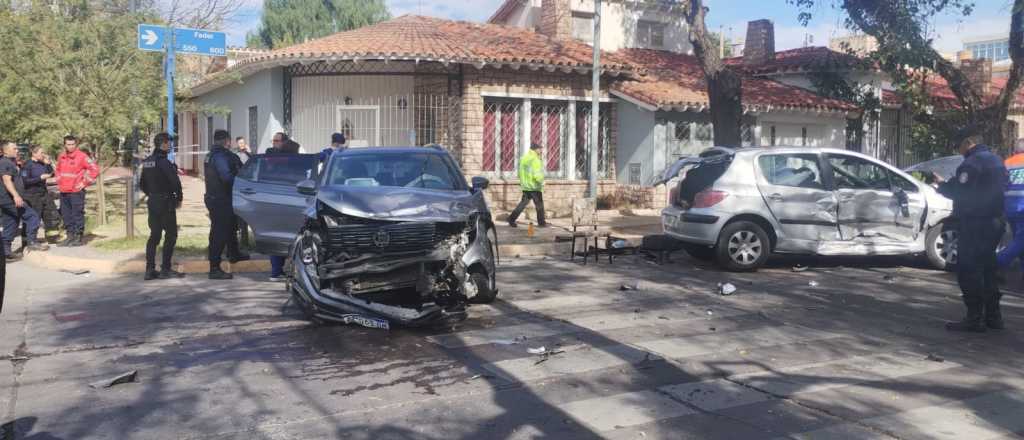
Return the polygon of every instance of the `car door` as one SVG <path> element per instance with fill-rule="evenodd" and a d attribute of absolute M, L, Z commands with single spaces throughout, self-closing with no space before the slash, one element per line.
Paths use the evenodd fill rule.
<path fill-rule="evenodd" d="M 235 212 L 252 228 L 255 248 L 257 252 L 272 255 L 287 255 L 290 246 L 304 222 L 306 209 L 312 201 L 312 197 L 299 194 L 296 188 L 297 183 L 306 179 L 316 179 L 318 159 L 314 154 L 271 154 L 253 156 L 236 178 L 233 189 L 233 204 Z"/>
<path fill-rule="evenodd" d="M 909 245 L 916 241 L 922 231 L 923 220 L 927 207 L 925 196 L 918 186 L 882 163 L 852 155 L 829 153 L 827 159 L 839 202 L 838 216 L 840 233 L 843 240 L 861 240 L 874 241 L 880 244 L 895 241 Z"/>
<path fill-rule="evenodd" d="M 779 241 L 776 246 L 777 250 L 800 252 L 814 251 L 820 242 L 836 240 L 838 236 L 836 216 L 837 200 L 826 179 L 826 175 L 822 171 L 820 155 L 815 153 L 763 153 L 757 157 L 757 185 L 766 204 L 780 226 Z"/>

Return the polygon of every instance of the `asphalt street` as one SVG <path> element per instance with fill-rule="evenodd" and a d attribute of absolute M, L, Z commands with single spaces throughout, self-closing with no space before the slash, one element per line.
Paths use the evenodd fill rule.
<path fill-rule="evenodd" d="M 903 265 L 906 260 L 785 260 L 757 273 L 731 275 L 680 257 L 664 267 L 629 257 L 585 266 L 554 258 L 504 259 L 499 276 L 500 302 L 471 308 L 470 319 L 455 328 L 374 330 L 356 327 L 314 325 L 305 321 L 281 286 L 255 274 L 224 283 L 197 277 L 143 283 L 139 277 L 101 277 L 40 270 L 19 262 L 8 267 L 7 296 L 0 327 L 0 439 L 532 439 L 724 439 L 825 438 L 972 439 L 1019 438 L 1024 429 L 1024 298 L 1012 292 L 1003 299 L 1009 330 L 981 335 L 949 334 L 941 325 L 963 313 L 952 275 Z M 136 381 L 94 390 L 88 384 L 136 370 Z M 733 283 L 736 293 L 720 296 L 718 283 Z M 797 262 L 811 268 L 794 272 Z"/>

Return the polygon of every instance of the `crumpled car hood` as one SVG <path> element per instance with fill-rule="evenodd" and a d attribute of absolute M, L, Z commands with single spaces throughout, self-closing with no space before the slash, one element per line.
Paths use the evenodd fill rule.
<path fill-rule="evenodd" d="M 466 221 L 473 212 L 477 211 L 475 204 L 475 195 L 467 191 L 446 191 L 401 187 L 331 187 L 320 189 L 317 197 L 319 201 L 342 214 L 365 218 L 400 221 L 428 221 L 451 222 Z"/>

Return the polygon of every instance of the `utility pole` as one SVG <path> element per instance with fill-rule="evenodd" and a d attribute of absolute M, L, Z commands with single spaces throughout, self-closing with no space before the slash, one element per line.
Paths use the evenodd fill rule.
<path fill-rule="evenodd" d="M 128 162 L 129 168 L 129 175 L 126 184 L 126 219 L 125 223 L 126 231 L 126 238 L 130 240 L 134 238 L 134 220 L 135 198 L 135 183 L 136 179 L 135 166 L 135 153 L 138 147 L 139 131 L 137 121 L 137 116 L 133 115 L 132 127 L 133 126 L 131 137 L 127 145 L 130 158 Z M 134 15 L 137 11 L 137 0 L 131 0 L 129 4 L 130 13 Z M 133 99 L 137 94 L 137 88 L 134 82 L 132 84 L 132 91 Z"/>
<path fill-rule="evenodd" d="M 597 183 L 598 175 L 599 146 L 600 112 L 600 51 L 601 29 L 601 6 L 602 0 L 595 0 L 593 39 L 592 99 L 590 139 L 590 154 L 588 180 L 588 197 L 596 199 L 598 195 L 598 187 Z"/>
<path fill-rule="evenodd" d="M 720 30 L 718 35 L 719 39 L 719 58 L 724 60 L 725 56 L 725 41 L 724 26 L 720 26 Z"/>

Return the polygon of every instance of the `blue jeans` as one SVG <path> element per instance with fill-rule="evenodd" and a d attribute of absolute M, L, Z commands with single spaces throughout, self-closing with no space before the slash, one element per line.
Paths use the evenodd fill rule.
<path fill-rule="evenodd" d="M 997 255 L 997 262 L 1000 268 L 1005 268 L 1011 265 L 1015 259 L 1024 256 L 1024 218 L 1010 218 L 1009 222 L 1013 237 L 1011 243 Z"/>
<path fill-rule="evenodd" d="M 279 277 L 284 275 L 284 265 L 286 260 L 286 256 L 270 256 L 271 272 L 271 277 Z"/>
<path fill-rule="evenodd" d="M 3 249 L 4 255 L 10 255 L 12 251 L 12 245 L 13 241 L 17 235 L 20 222 L 24 222 L 26 230 L 26 245 L 35 243 L 38 231 L 41 221 L 39 215 L 31 207 L 25 206 L 21 208 L 17 208 L 13 203 L 0 205 L 0 216 L 2 216 L 3 234 L 2 233 Z"/>

